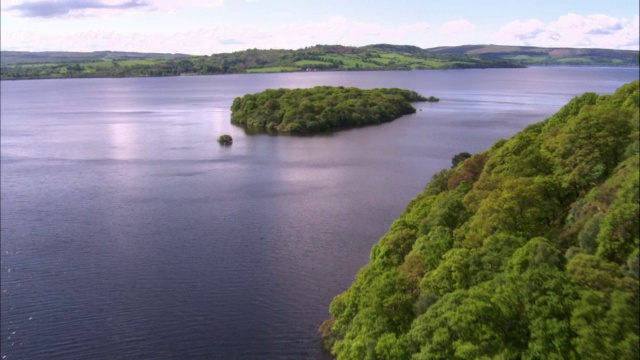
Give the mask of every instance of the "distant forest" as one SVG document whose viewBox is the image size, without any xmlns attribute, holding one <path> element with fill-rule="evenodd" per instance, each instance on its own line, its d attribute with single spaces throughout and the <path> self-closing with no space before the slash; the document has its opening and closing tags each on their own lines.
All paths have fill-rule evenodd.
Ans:
<svg viewBox="0 0 640 360">
<path fill-rule="evenodd" d="M 358 359 L 431 360 L 470 359 L 638 359 L 640 355 L 639 248 L 640 228 L 639 177 L 640 83 L 636 81 L 622 87 L 613 95 L 585 94 L 575 98 L 549 119 L 530 126 L 510 139 L 497 141 L 489 150 L 472 155 L 464 153 L 454 157 L 451 168 L 437 173 L 422 193 L 410 202 L 403 213 L 371 250 L 369 263 L 359 271 L 352 286 L 334 299 L 330 306 L 331 317 L 319 329 L 326 346 L 339 360 Z"/>
</svg>

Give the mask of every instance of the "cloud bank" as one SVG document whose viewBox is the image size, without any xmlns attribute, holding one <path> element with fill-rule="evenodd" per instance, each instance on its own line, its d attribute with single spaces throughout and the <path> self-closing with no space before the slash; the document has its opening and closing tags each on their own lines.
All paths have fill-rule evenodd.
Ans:
<svg viewBox="0 0 640 360">
<path fill-rule="evenodd" d="M 639 27 L 638 15 L 632 19 L 611 17 L 607 15 L 599 14 L 584 16 L 573 14 L 568 14 L 560 17 L 555 21 L 547 23 L 534 19 L 513 21 L 505 25 L 492 37 L 495 44 L 537 46 L 544 47 L 573 47 L 606 48 L 637 50 L 640 46 L 638 31 Z"/>
<path fill-rule="evenodd" d="M 120 15 L 124 10 L 155 11 L 174 11 L 185 8 L 196 7 L 218 7 L 223 4 L 223 0 L 130 0 L 126 1 L 122 0 L 44 0 L 34 1 L 8 0 L 3 2 L 3 10 L 24 18 L 49 18 L 82 17 Z"/>
<path fill-rule="evenodd" d="M 640 47 L 638 33 L 638 15 L 630 19 L 597 14 L 587 16 L 568 14 L 549 22 L 533 19 L 517 20 L 506 23 L 499 31 L 492 33 L 465 19 L 461 19 L 445 22 L 434 28 L 429 22 L 421 21 L 391 25 L 339 16 L 305 20 L 298 16 L 294 22 L 274 22 L 261 25 L 257 22 L 238 23 L 221 15 L 227 5 L 239 5 L 228 0 L 170 0 L 2 0 L 2 30 L 0 34 L 3 50 L 40 51 L 91 51 L 102 50 L 177 53 L 204 55 L 255 48 L 266 49 L 274 48 L 293 49 L 320 44 L 337 44 L 356 46 L 380 43 L 407 44 L 425 48 L 430 47 L 486 43 L 551 47 L 576 47 L 625 49 L 636 50 Z M 194 13 L 205 19 L 204 13 L 212 20 L 192 24 L 187 21 Z M 7 25 L 12 23 L 19 26 L 12 28 Z M 245 3 L 259 0 L 241 0 Z"/>
<path fill-rule="evenodd" d="M 0 34 L 4 50 L 39 51 L 48 50 L 83 51 L 113 50 L 121 51 L 179 53 L 198 55 L 207 55 L 215 53 L 230 52 L 252 48 L 268 49 L 272 48 L 295 49 L 318 44 L 339 44 L 353 46 L 359 46 L 377 43 L 412 44 L 423 45 L 418 42 L 425 38 L 431 26 L 425 22 L 420 22 L 391 27 L 373 23 L 353 21 L 344 17 L 337 16 L 320 22 L 309 21 L 283 25 L 273 28 L 262 28 L 258 26 L 247 26 L 241 27 L 230 24 L 222 24 L 209 27 L 181 32 L 151 33 L 136 32 L 102 31 L 97 30 L 60 35 L 46 34 L 28 30 Z"/>
<path fill-rule="evenodd" d="M 21 17 L 40 17 L 47 18 L 64 16 L 69 15 L 78 15 L 87 10 L 98 9 L 113 10 L 118 9 L 122 10 L 148 6 L 147 2 L 140 0 L 134 0 L 119 2 L 114 4 L 98 0 L 71 0 L 67 1 L 51 0 L 49 1 L 28 1 L 7 7 L 6 10 L 11 11 L 15 11 L 19 13 Z"/>
</svg>

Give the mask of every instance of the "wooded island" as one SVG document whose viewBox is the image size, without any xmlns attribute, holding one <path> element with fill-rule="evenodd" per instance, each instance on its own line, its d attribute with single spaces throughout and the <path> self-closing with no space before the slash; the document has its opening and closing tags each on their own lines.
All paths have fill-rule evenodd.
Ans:
<svg viewBox="0 0 640 360">
<path fill-rule="evenodd" d="M 440 100 L 434 97 L 426 98 L 414 91 L 395 88 L 381 88 L 366 90 L 350 87 L 319 86 L 307 89 L 268 89 L 259 93 L 246 95 L 235 99 L 232 105 L 231 122 L 250 131 L 302 135 L 333 131 L 361 126 L 378 124 L 391 121 L 403 115 L 411 114 L 417 112 L 410 102 L 429 101 L 434 102 Z"/>
</svg>

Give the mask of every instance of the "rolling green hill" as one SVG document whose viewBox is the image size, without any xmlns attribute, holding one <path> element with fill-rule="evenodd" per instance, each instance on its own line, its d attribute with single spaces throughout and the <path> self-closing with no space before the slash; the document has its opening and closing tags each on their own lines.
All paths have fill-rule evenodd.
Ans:
<svg viewBox="0 0 640 360">
<path fill-rule="evenodd" d="M 512 61 L 524 65 L 579 65 L 602 66 L 638 66 L 639 55 L 638 51 L 604 49 L 572 48 L 545 48 L 539 47 L 517 46 L 485 45 L 464 45 L 466 46 L 445 47 L 441 47 L 426 49 L 426 51 L 434 54 L 447 55 L 461 55 L 476 56 L 486 60 L 493 60 Z"/>
<path fill-rule="evenodd" d="M 0 64 L 4 66 L 17 65 L 25 65 L 29 64 L 36 65 L 64 63 L 82 63 L 99 62 L 109 60 L 145 60 L 149 59 L 164 60 L 191 57 L 191 55 L 181 54 L 148 53 L 126 52 L 105 51 L 87 52 L 36 52 L 14 51 L 0 51 Z"/>
<path fill-rule="evenodd" d="M 576 98 L 547 120 L 530 126 L 510 139 L 496 142 L 490 149 L 472 156 L 456 156 L 453 167 L 436 174 L 423 192 L 410 202 L 403 213 L 371 250 L 370 261 L 357 275 L 351 287 L 332 301 L 330 308 L 331 318 L 321 326 L 320 332 L 328 349 L 340 360 L 355 359 L 433 360 L 467 359 L 636 359 L 640 357 L 639 244 L 640 233 L 639 174 L 639 128 L 640 82 L 622 86 L 614 95 L 585 94 Z"/>
</svg>

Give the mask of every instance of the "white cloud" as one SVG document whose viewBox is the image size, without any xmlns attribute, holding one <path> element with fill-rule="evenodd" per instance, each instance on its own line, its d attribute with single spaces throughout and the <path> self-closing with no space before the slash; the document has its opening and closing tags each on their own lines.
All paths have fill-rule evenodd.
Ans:
<svg viewBox="0 0 640 360">
<path fill-rule="evenodd" d="M 468 20 L 461 19 L 444 23 L 439 29 L 439 33 L 442 35 L 458 35 L 467 33 L 472 32 L 476 29 L 476 26 Z"/>
<path fill-rule="evenodd" d="M 600 48 L 611 48 L 636 50 L 640 47 L 638 32 L 639 26 L 638 16 L 631 20 L 624 18 L 617 18 L 601 14 L 597 14 L 585 16 L 574 14 L 567 14 L 552 22 L 546 23 L 536 19 L 532 19 L 524 21 L 514 21 L 507 24 L 498 31 L 493 37 L 494 43 L 509 45 L 523 45 L 547 47 L 577 47 Z"/>
<path fill-rule="evenodd" d="M 359 46 L 378 43 L 407 44 L 416 44 L 425 34 L 430 27 L 425 21 L 394 27 L 389 27 L 374 23 L 359 22 L 343 17 L 333 17 L 326 20 L 317 22 L 303 22 L 271 28 L 256 26 L 235 26 L 231 24 L 221 24 L 211 27 L 179 32 L 120 32 L 116 30 L 100 30 L 68 32 L 57 34 L 25 30 L 14 32 L 4 31 L 0 34 L 4 50 L 28 50 L 37 51 L 50 50 L 83 51 L 108 50 L 145 52 L 177 52 L 197 55 L 236 51 L 251 48 L 267 49 L 272 48 L 294 49 L 319 44 L 335 44 Z"/>
</svg>

